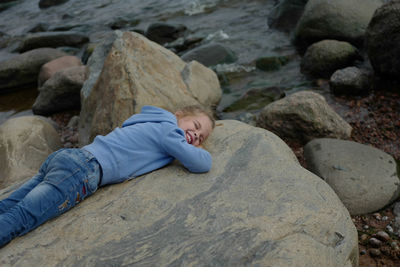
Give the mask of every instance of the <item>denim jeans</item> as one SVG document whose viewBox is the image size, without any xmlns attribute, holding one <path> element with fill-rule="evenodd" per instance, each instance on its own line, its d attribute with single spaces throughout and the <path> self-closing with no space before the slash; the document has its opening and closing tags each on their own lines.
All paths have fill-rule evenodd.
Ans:
<svg viewBox="0 0 400 267">
<path fill-rule="evenodd" d="M 42 165 L 37 174 L 15 191 L 7 198 L 0 201 L 0 247 L 7 243 L 15 237 L 23 235 L 50 219 L 55 217 L 65 212 L 96 191 L 101 177 L 101 168 L 95 157 L 87 151 L 80 149 L 61 149 L 51 154 Z"/>
</svg>

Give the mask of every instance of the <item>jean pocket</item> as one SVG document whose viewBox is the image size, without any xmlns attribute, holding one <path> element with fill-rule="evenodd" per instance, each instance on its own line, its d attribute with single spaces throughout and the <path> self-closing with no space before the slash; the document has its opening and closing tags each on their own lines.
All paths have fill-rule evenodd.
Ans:
<svg viewBox="0 0 400 267">
<path fill-rule="evenodd" d="M 97 171 L 94 172 L 89 174 L 85 180 L 84 182 L 87 190 L 87 195 L 91 195 L 92 194 L 97 190 L 99 181 L 99 172 Z"/>
</svg>

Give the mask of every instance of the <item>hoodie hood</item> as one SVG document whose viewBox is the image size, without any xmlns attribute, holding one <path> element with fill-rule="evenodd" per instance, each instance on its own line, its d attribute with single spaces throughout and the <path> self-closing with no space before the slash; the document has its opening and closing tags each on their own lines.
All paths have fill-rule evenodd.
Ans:
<svg viewBox="0 0 400 267">
<path fill-rule="evenodd" d="M 124 127 L 132 125 L 137 123 L 152 122 L 169 122 L 175 124 L 177 124 L 177 120 L 175 116 L 175 115 L 170 112 L 160 108 L 152 106 L 143 106 L 141 110 L 141 113 L 137 114 L 134 115 L 127 119 L 122 125 L 122 127 Z"/>
</svg>

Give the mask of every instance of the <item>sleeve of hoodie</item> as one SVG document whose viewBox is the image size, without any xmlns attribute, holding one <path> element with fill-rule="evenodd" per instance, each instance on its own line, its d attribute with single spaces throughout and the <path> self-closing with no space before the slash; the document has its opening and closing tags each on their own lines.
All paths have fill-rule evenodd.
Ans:
<svg viewBox="0 0 400 267">
<path fill-rule="evenodd" d="M 164 136 L 163 143 L 164 148 L 168 154 L 177 159 L 190 171 L 196 173 L 207 172 L 211 169 L 212 161 L 211 156 L 209 152 L 201 148 L 196 147 L 192 145 L 188 144 L 184 136 L 180 133 L 179 129 L 175 129 Z"/>
</svg>

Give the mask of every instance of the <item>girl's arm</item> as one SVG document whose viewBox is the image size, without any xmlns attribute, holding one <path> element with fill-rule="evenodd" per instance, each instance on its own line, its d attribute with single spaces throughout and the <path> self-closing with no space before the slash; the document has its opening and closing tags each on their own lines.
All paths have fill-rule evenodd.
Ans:
<svg viewBox="0 0 400 267">
<path fill-rule="evenodd" d="M 183 131 L 179 129 L 175 129 L 167 134 L 162 141 L 164 148 L 168 154 L 177 159 L 190 171 L 196 173 L 206 172 L 210 170 L 212 164 L 212 160 L 211 156 L 209 152 L 201 148 L 196 147 L 187 143 Z"/>
</svg>

